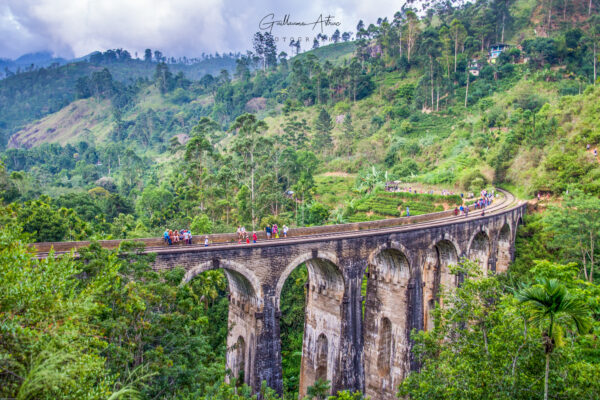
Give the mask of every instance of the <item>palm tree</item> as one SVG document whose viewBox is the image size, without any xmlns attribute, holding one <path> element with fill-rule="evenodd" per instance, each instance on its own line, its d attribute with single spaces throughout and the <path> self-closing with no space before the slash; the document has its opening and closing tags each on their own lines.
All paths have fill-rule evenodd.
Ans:
<svg viewBox="0 0 600 400">
<path fill-rule="evenodd" d="M 563 343 L 564 330 L 575 326 L 578 333 L 582 334 L 587 332 L 591 326 L 589 311 L 585 304 L 569 293 L 566 287 L 555 279 L 542 279 L 536 285 L 522 289 L 515 295 L 520 304 L 527 304 L 530 308 L 530 321 L 541 329 L 546 359 L 545 366 L 544 400 L 548 400 L 548 385 L 550 356 L 556 347 L 560 347 Z"/>
</svg>

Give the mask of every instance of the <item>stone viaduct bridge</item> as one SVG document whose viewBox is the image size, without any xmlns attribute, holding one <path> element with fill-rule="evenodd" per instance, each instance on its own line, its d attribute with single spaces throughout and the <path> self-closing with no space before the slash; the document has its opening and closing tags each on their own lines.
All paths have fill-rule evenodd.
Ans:
<svg viewBox="0 0 600 400">
<path fill-rule="evenodd" d="M 343 389 L 360 390 L 373 399 L 394 399 L 398 386 L 410 370 L 418 367 L 411 356 L 409 334 L 412 329 L 425 330 L 432 328 L 431 310 L 435 305 L 441 287 L 458 286 L 458 277 L 450 273 L 448 266 L 456 263 L 463 257 L 477 261 L 485 274 L 505 271 L 514 256 L 514 242 L 517 228 L 526 209 L 526 204 L 517 202 L 511 194 L 503 191 L 503 196 L 489 206 L 484 217 L 477 211 L 472 211 L 468 217 L 454 216 L 451 211 L 406 218 L 322 227 L 293 229 L 291 237 L 247 245 L 227 242 L 232 235 L 211 235 L 211 246 L 165 247 L 149 238 L 147 251 L 157 253 L 154 269 L 161 270 L 182 266 L 186 269 L 185 283 L 207 270 L 223 269 L 228 279 L 230 296 L 227 366 L 236 377 L 243 373 L 244 381 L 258 391 L 262 381 L 282 393 L 282 372 L 279 318 L 281 292 L 286 279 L 294 269 L 304 263 L 309 273 L 307 292 L 300 383 L 300 397 L 319 378 L 330 380 L 332 393 Z M 47 251 L 52 245 L 58 251 L 85 245 L 85 242 L 38 244 L 39 252 Z M 368 277 L 366 299 L 361 296 L 361 284 L 365 273 Z M 114 247 L 117 241 L 106 241 L 105 247 Z"/>
</svg>

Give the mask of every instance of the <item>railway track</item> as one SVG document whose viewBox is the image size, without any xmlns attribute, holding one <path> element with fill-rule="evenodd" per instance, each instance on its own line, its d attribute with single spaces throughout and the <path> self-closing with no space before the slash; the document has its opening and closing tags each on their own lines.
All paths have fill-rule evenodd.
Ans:
<svg viewBox="0 0 600 400">
<path fill-rule="evenodd" d="M 257 243 L 252 243 L 248 244 L 244 243 L 226 242 L 214 243 L 207 247 L 202 244 L 185 245 L 176 247 L 164 246 L 150 246 L 145 248 L 145 253 L 170 253 L 204 251 L 226 250 L 235 248 L 279 246 L 300 243 L 307 243 L 325 240 L 334 240 L 376 235 L 415 230 L 432 227 L 448 225 L 461 222 L 482 219 L 504 212 L 520 204 L 510 192 L 500 189 L 496 190 L 504 195 L 495 201 L 485 209 L 485 216 L 481 216 L 478 210 L 472 210 L 467 218 L 463 215 L 455 216 L 445 216 L 434 220 L 394 226 L 389 227 L 321 233 L 308 235 L 302 235 L 276 239 L 266 240 L 262 240 Z M 50 253 L 46 252 L 37 252 L 37 258 L 45 258 Z M 69 253 L 69 251 L 57 251 L 53 254 L 58 255 Z"/>
</svg>

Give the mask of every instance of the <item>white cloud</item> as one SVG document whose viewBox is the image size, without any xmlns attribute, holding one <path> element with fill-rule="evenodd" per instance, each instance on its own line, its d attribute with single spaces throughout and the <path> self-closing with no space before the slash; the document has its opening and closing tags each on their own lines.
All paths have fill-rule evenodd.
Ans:
<svg viewBox="0 0 600 400">
<path fill-rule="evenodd" d="M 258 29 L 258 23 L 262 17 L 272 12 L 278 19 L 289 13 L 294 21 L 313 21 L 321 14 L 335 15 L 335 20 L 341 22 L 340 31 L 354 31 L 357 21 L 374 22 L 380 16 L 390 16 L 403 5 L 381 0 L 366 1 L 350 0 L 313 1 L 293 0 L 284 3 L 273 0 L 246 1 L 242 0 L 4 0 L 6 4 L 0 7 L 0 33 L 3 39 L 0 45 L 0 57 L 14 57 L 27 52 L 48 49 L 61 56 L 81 56 L 96 50 L 121 47 L 133 51 L 141 52 L 146 48 L 159 49 L 168 55 L 196 56 L 203 52 L 243 51 L 251 48 L 251 37 Z M 280 37 L 294 35 L 310 36 L 318 33 L 308 28 L 275 27 L 273 34 Z M 327 34 L 331 34 L 335 29 L 330 27 Z M 280 50 L 288 50 L 286 43 Z"/>
</svg>

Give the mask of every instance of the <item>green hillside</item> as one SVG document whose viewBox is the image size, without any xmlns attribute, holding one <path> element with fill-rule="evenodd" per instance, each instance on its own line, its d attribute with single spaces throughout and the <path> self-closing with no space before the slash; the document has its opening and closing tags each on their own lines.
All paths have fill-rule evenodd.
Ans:
<svg viewBox="0 0 600 400">
<path fill-rule="evenodd" d="M 92 77 L 94 72 L 101 72 L 104 68 L 108 69 L 116 84 L 120 86 L 131 85 L 129 89 L 134 91 L 140 80 L 145 81 L 153 78 L 156 71 L 156 62 L 148 62 L 136 59 L 126 58 L 122 59 L 102 57 L 108 53 L 114 55 L 114 51 L 110 50 L 104 53 L 96 52 L 97 57 L 60 66 L 58 64 L 12 75 L 0 81 L 0 144 L 6 143 L 8 137 L 27 124 L 59 110 L 82 96 L 77 84 L 79 78 L 86 77 Z M 236 61 L 234 55 L 208 58 L 190 64 L 178 63 L 169 65 L 171 70 L 175 74 L 181 73 L 192 79 L 198 80 L 208 74 L 217 75 L 223 70 L 231 72 L 235 69 Z"/>
<path fill-rule="evenodd" d="M 463 4 L 434 2 L 423 14 L 406 8 L 391 17 L 359 22 L 352 42 L 331 43 L 289 58 L 273 45 L 273 38 L 257 32 L 254 51 L 242 56 L 213 58 L 197 63 L 170 63 L 135 60 L 108 52 L 90 54 L 90 60 L 21 73 L 0 80 L 1 193 L 0 232 L 0 292 L 10 294 L 0 300 L 0 348 L 0 398 L 117 398 L 121 389 L 140 398 L 249 399 L 249 388 L 223 383 L 228 294 L 225 274 L 215 271 L 199 275 L 188 285 L 180 285 L 184 270 L 156 273 L 148 269 L 152 256 L 142 256 L 128 243 L 118 256 L 93 245 L 78 258 L 37 262 L 23 243 L 161 236 L 165 230 L 191 229 L 197 239 L 202 234 L 234 232 L 239 224 L 256 231 L 274 223 L 292 228 L 406 216 L 452 209 L 484 190 L 500 186 L 531 202 L 524 226 L 519 228 L 514 251 L 516 259 L 506 273 L 482 273 L 476 264 L 464 260 L 450 269 L 462 286 L 438 291 L 432 331 L 412 333 L 413 355 L 420 368 L 409 373 L 397 392 L 406 399 L 595 399 L 600 397 L 600 293 L 597 270 L 600 255 L 600 81 L 597 77 L 600 21 L 598 2 L 480 0 Z M 302 266 L 293 272 L 280 299 L 284 399 L 297 399 L 308 271 Z M 37 371 L 52 371 L 53 381 L 36 392 L 21 394 Z M 326 398 L 327 381 L 310 388 L 316 399 Z M 329 399 L 364 400 L 361 394 L 342 393 Z M 71 368 L 67 360 L 88 360 Z M 264 399 L 278 398 L 266 391 Z"/>
</svg>

